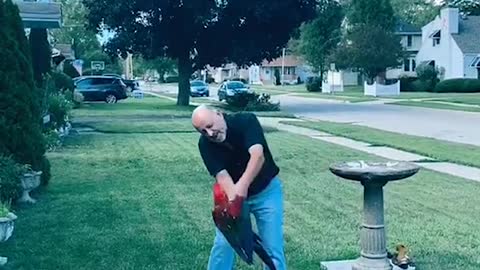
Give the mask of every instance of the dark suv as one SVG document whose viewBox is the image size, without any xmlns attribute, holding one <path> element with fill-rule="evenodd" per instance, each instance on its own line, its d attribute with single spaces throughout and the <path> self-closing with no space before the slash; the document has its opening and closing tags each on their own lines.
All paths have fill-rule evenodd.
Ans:
<svg viewBox="0 0 480 270">
<path fill-rule="evenodd" d="M 107 103 L 115 103 L 119 100 L 126 99 L 127 97 L 127 88 L 124 82 L 120 79 L 115 77 L 109 76 L 83 76 L 85 77 L 76 78 L 74 81 L 75 86 L 75 90 L 83 95 L 85 101 L 104 101 Z"/>
</svg>

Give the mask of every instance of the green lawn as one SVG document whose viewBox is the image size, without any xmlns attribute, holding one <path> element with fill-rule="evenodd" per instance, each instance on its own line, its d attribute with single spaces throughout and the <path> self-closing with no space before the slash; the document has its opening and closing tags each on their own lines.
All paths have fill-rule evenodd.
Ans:
<svg viewBox="0 0 480 270">
<path fill-rule="evenodd" d="M 294 94 L 294 96 L 297 96 L 311 98 L 315 98 L 328 99 L 339 100 L 348 102 L 352 103 L 356 103 L 369 101 L 373 101 L 377 100 L 376 98 L 363 96 L 362 97 L 358 96 L 345 96 L 340 93 L 330 94 L 310 93 L 303 93 L 299 94 Z"/>
<path fill-rule="evenodd" d="M 347 124 L 324 121 L 281 121 L 281 123 L 310 128 L 326 132 L 332 134 L 370 143 L 377 145 L 383 145 L 423 155 L 443 161 L 449 161 L 455 163 L 480 167 L 480 147 L 472 145 L 450 142 L 423 137 L 401 134 L 362 126 Z"/>
<path fill-rule="evenodd" d="M 474 112 L 480 112 L 480 107 L 476 107 L 460 106 L 452 104 L 441 103 L 430 101 L 399 101 L 397 102 L 387 103 L 390 104 L 395 105 L 410 106 L 428 108 L 436 109 L 453 110 L 459 111 Z M 437 100 L 440 101 L 447 101 L 445 100 Z"/>
<path fill-rule="evenodd" d="M 39 199 L 37 205 L 15 209 L 18 216 L 13 237 L 0 245 L 0 254 L 9 258 L 7 269 L 145 269 L 205 269 L 214 235 L 211 214 L 212 203 L 211 190 L 212 181 L 202 163 L 197 147 L 198 133 L 168 133 L 174 130 L 171 125 L 151 127 L 149 120 L 134 122 L 128 120 L 143 117 L 132 112 L 121 125 L 122 116 L 132 108 L 127 105 L 123 111 L 108 104 L 110 110 L 117 112 L 115 125 L 108 127 L 114 133 L 73 135 L 66 139 L 64 147 L 48 154 L 52 164 L 52 177 L 49 187 L 33 196 Z M 329 172 L 328 165 L 337 161 L 364 159 L 379 160 L 369 155 L 306 137 L 280 132 L 270 132 L 266 135 L 281 172 L 285 195 L 285 230 L 286 252 L 289 269 L 319 269 L 320 260 L 356 258 L 358 254 L 359 226 L 361 221 L 362 189 L 360 184 L 339 179 Z M 480 268 L 480 235 L 477 218 L 480 211 L 479 183 L 441 174 L 422 169 L 417 175 L 407 180 L 388 184 L 385 188 L 385 207 L 389 249 L 401 242 L 410 247 L 420 270 L 452 269 L 472 270 Z M 83 110 L 83 115 L 97 115 L 100 110 L 109 110 L 91 107 Z M 258 266 L 248 268 L 241 262 L 237 262 L 238 270 L 262 269 Z M 159 133 L 142 133 L 151 128 Z M 181 128 L 184 123 L 179 119 L 177 123 Z M 142 128 L 141 123 L 149 127 Z"/>
<path fill-rule="evenodd" d="M 445 101 L 450 102 L 463 104 L 480 106 L 480 93 L 474 93 L 472 94 L 465 94 L 451 97 L 447 99 L 436 99 L 436 101 Z"/>
</svg>

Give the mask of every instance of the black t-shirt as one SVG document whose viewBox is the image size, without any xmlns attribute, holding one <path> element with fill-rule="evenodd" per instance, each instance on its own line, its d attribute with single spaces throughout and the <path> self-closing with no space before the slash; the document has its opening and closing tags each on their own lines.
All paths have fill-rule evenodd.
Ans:
<svg viewBox="0 0 480 270">
<path fill-rule="evenodd" d="M 262 191 L 279 172 L 279 168 L 274 161 L 264 135 L 263 130 L 255 114 L 251 113 L 237 113 L 233 114 L 224 114 L 227 126 L 227 134 L 224 143 L 217 143 L 209 141 L 207 137 L 201 136 L 198 143 L 201 156 L 208 171 L 214 177 L 221 171 L 226 169 L 232 178 L 235 184 L 245 171 L 250 157 L 248 150 L 252 145 L 261 144 L 263 148 L 265 160 L 263 165 L 257 176 L 250 185 L 248 192 L 248 196 L 255 195 Z"/>
</svg>

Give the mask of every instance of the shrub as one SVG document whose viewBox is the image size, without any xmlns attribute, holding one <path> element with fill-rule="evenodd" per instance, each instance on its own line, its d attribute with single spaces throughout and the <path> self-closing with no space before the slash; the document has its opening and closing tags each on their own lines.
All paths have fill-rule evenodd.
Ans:
<svg viewBox="0 0 480 270">
<path fill-rule="evenodd" d="M 400 84 L 400 91 L 404 92 L 411 91 L 415 91 L 415 89 L 412 83 L 418 79 L 416 77 L 402 76 L 400 78 L 399 76 Z"/>
<path fill-rule="evenodd" d="M 10 156 L 0 155 L 0 201 L 3 203 L 14 201 L 18 198 L 22 189 L 20 177 L 22 176 L 25 171 L 24 167 L 14 161 L 14 159 Z"/>
<path fill-rule="evenodd" d="M 444 80 L 438 83 L 434 89 L 434 92 L 480 92 L 480 79 L 472 79 L 460 78 L 458 79 L 450 79 Z"/>
<path fill-rule="evenodd" d="M 307 78 L 306 87 L 307 91 L 312 92 L 317 92 L 321 91 L 322 85 L 322 81 L 320 77 L 309 77 Z"/>
<path fill-rule="evenodd" d="M 68 90 L 73 91 L 74 89 L 74 85 L 73 80 L 71 77 L 64 73 L 60 72 L 52 72 L 51 75 L 52 78 L 56 89 L 63 93 L 64 92 Z"/>
<path fill-rule="evenodd" d="M 422 81 L 422 86 L 424 90 L 420 90 L 423 91 L 432 91 L 436 87 L 435 86 L 439 81 L 438 77 L 439 73 L 439 72 L 438 68 L 436 68 L 430 65 L 424 64 L 420 64 L 416 69 L 418 80 Z"/>
<path fill-rule="evenodd" d="M 427 81 L 418 80 L 418 79 L 411 83 L 411 87 L 412 87 L 411 91 L 423 92 L 427 91 L 431 91 L 432 87 L 432 86 L 431 82 Z"/>
<path fill-rule="evenodd" d="M 29 164 L 35 170 L 40 170 L 44 171 L 42 159 L 43 160 L 46 149 L 41 126 L 42 108 L 40 104 L 42 95 L 36 90 L 34 81 L 33 70 L 31 62 L 31 54 L 18 8 L 11 0 L 0 1 L 0 46 L 0 109 L 0 133 L 1 137 L 0 144 L 0 154 L 11 156 L 14 161 L 20 164 Z"/>
<path fill-rule="evenodd" d="M 55 128 L 59 128 L 65 125 L 68 118 L 71 110 L 73 106 L 71 101 L 67 100 L 64 94 L 60 93 L 56 93 L 49 96 L 49 111 L 51 115 L 51 121 Z"/>
<path fill-rule="evenodd" d="M 275 69 L 274 73 L 275 81 L 275 85 L 281 85 L 281 77 L 279 69 Z"/>
<path fill-rule="evenodd" d="M 270 100 L 271 96 L 267 94 L 260 95 L 256 93 L 252 92 L 252 93 L 245 92 L 243 93 L 237 94 L 231 98 L 227 99 L 228 104 L 237 109 L 248 111 L 276 111 L 280 110 L 279 103 L 272 103 Z"/>
<path fill-rule="evenodd" d="M 262 93 L 261 95 L 255 94 L 255 98 L 249 101 L 245 108 L 246 111 L 279 111 L 280 109 L 280 105 L 277 101 L 277 103 L 272 103 L 270 100 L 271 96 L 268 94 Z"/>
</svg>

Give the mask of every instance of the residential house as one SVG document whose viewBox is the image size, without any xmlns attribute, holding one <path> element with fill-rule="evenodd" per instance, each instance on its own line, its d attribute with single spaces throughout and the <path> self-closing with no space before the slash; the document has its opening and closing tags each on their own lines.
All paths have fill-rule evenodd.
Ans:
<svg viewBox="0 0 480 270">
<path fill-rule="evenodd" d="M 316 75 L 311 72 L 312 69 L 305 62 L 304 60 L 297 56 L 291 54 L 287 54 L 287 55 L 274 59 L 271 61 L 264 60 L 261 64 L 260 69 L 260 79 L 263 84 L 274 84 L 276 79 L 275 76 L 275 70 L 278 70 L 279 78 L 283 83 L 291 84 L 295 84 L 299 80 L 301 82 L 305 82 L 307 78 Z M 283 79 L 282 76 L 282 68 L 283 70 Z"/>
<path fill-rule="evenodd" d="M 480 78 L 480 16 L 468 16 L 460 15 L 458 8 L 449 8 L 441 9 L 440 15 L 422 28 L 422 45 L 416 57 L 416 63 L 422 63 L 429 64 L 435 67 L 439 68 L 441 79 L 462 78 Z"/>
<path fill-rule="evenodd" d="M 18 6 L 20 15 L 24 26 L 24 28 L 46 28 L 51 29 L 56 28 L 60 28 L 62 24 L 62 18 L 61 5 L 60 3 L 46 0 L 38 1 L 17 1 L 19 0 L 13 2 Z"/>
<path fill-rule="evenodd" d="M 249 73 L 248 69 L 242 68 L 233 63 L 229 63 L 219 67 L 214 68 L 212 67 L 208 67 L 207 69 L 209 74 L 211 74 L 214 79 L 215 83 L 221 83 L 226 80 L 237 79 L 243 79 L 248 80 L 248 77 Z"/>
<path fill-rule="evenodd" d="M 403 61 L 402 65 L 397 68 L 393 69 L 388 69 L 386 75 L 386 79 L 397 79 L 402 76 L 415 77 L 416 75 L 415 68 L 416 70 L 416 56 L 422 45 L 422 30 L 419 28 L 403 21 L 399 21 L 396 25 L 395 30 L 395 35 L 400 36 L 401 40 L 401 44 L 404 50 L 407 54 L 406 58 Z"/>
</svg>

